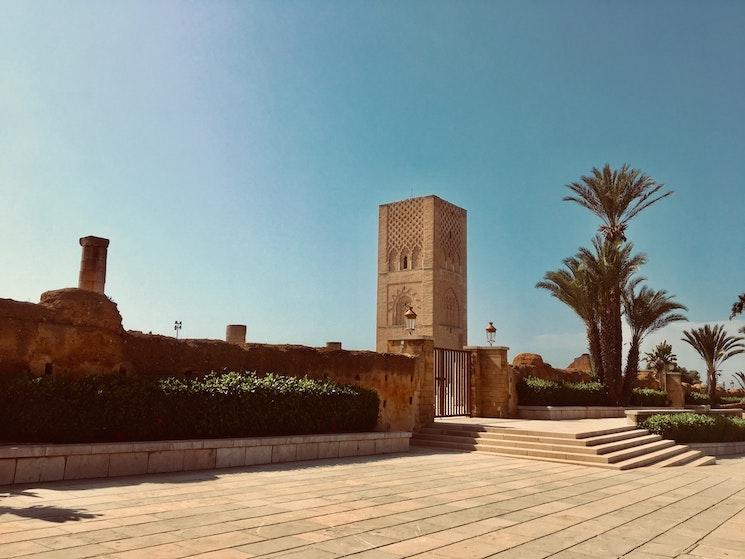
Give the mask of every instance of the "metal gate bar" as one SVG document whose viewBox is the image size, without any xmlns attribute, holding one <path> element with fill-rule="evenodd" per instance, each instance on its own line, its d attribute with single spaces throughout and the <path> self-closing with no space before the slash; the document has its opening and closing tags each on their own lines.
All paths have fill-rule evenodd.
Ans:
<svg viewBox="0 0 745 559">
<path fill-rule="evenodd" d="M 461 350 L 451 350 L 439 348 L 434 348 L 434 361 L 435 417 L 446 417 L 470 415 L 470 384 L 469 380 L 470 364 L 470 352 Z"/>
</svg>

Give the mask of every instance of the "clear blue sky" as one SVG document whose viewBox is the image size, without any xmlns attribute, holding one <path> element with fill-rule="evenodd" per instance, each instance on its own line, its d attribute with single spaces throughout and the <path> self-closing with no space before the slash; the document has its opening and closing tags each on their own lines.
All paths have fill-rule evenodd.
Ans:
<svg viewBox="0 0 745 559">
<path fill-rule="evenodd" d="M 92 234 L 111 238 L 107 293 L 118 302 L 127 328 L 171 334 L 173 321 L 182 319 L 184 336 L 223 338 L 226 323 L 248 323 L 250 340 L 317 344 L 336 339 L 353 348 L 374 347 L 377 205 L 409 196 L 436 194 L 469 210 L 469 342 L 482 343 L 484 325 L 492 319 L 510 352 L 533 351 L 560 367 L 584 350 L 583 328 L 572 312 L 533 285 L 592 236 L 598 221 L 581 208 L 561 201 L 565 185 L 596 165 L 630 163 L 675 189 L 675 194 L 634 221 L 629 236 L 651 261 L 644 271 L 652 286 L 676 293 L 694 323 L 726 320 L 730 305 L 745 288 L 745 177 L 745 3 L 665 1 L 361 2 L 52 2 L 4 0 L 0 12 L 0 296 L 35 302 L 44 290 L 76 285 L 81 236 Z M 703 368 L 672 331 L 665 333 L 688 368 Z M 745 369 L 745 360 L 732 360 L 725 370 Z"/>
</svg>

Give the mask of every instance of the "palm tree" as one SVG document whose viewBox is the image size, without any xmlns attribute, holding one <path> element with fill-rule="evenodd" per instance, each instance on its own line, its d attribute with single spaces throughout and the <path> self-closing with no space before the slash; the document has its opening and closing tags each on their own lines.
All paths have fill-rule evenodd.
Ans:
<svg viewBox="0 0 745 559">
<path fill-rule="evenodd" d="M 715 405 L 717 401 L 716 384 L 716 377 L 719 366 L 728 359 L 738 354 L 745 353 L 745 338 L 738 336 L 729 336 L 722 325 L 711 326 L 707 324 L 702 327 L 683 332 L 682 340 L 692 346 L 699 354 L 706 364 L 707 368 L 707 382 L 708 394 L 711 404 Z"/>
<path fill-rule="evenodd" d="M 548 290 L 553 296 L 571 308 L 585 324 L 592 367 L 593 371 L 600 381 L 605 385 L 605 376 L 603 370 L 598 317 L 597 310 L 597 295 L 594 282 L 590 278 L 586 268 L 580 259 L 576 256 L 563 260 L 564 268 L 559 270 L 546 272 L 543 281 L 537 283 L 536 287 Z"/>
<path fill-rule="evenodd" d="M 637 293 L 636 288 L 643 279 L 639 278 L 630 282 L 623 295 L 623 300 L 626 319 L 631 329 L 631 338 L 624 377 L 623 390 L 624 399 L 628 401 L 631 397 L 633 386 L 636 380 L 639 364 L 640 345 L 647 335 L 673 322 L 686 320 L 685 316 L 674 311 L 687 310 L 685 306 L 673 300 L 674 296 L 670 295 L 664 290 L 654 290 L 643 285 Z M 662 375 L 660 375 L 660 385 L 664 386 Z"/>
<path fill-rule="evenodd" d="M 625 231 L 629 221 L 645 209 L 663 198 L 671 195 L 674 191 L 660 192 L 664 185 L 659 183 L 639 170 L 631 168 L 625 163 L 620 169 L 614 170 L 606 163 L 602 170 L 593 167 L 591 175 L 581 177 L 581 181 L 571 183 L 567 186 L 574 194 L 563 197 L 563 201 L 572 201 L 588 209 L 603 220 L 599 229 L 605 238 L 612 242 L 621 242 L 626 240 Z"/>
<path fill-rule="evenodd" d="M 588 271 L 588 278 L 594 283 L 597 296 L 596 308 L 600 325 L 600 340 L 603 369 L 609 393 L 609 405 L 620 405 L 622 397 L 623 378 L 622 369 L 622 319 L 621 306 L 622 296 L 634 273 L 647 261 L 644 254 L 632 254 L 633 247 L 632 243 L 618 243 L 596 236 L 592 241 L 594 251 L 582 247 L 579 252 L 579 257 Z"/>
<path fill-rule="evenodd" d="M 672 351 L 672 346 L 666 340 L 656 345 L 651 352 L 646 352 L 644 358 L 646 362 L 647 366 L 659 374 L 663 371 L 667 370 L 673 366 L 677 366 L 677 356 Z"/>
</svg>

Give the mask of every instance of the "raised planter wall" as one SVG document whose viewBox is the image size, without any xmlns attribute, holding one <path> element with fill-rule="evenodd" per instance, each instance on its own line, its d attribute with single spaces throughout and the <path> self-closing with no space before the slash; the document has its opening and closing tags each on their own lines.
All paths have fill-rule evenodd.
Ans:
<svg viewBox="0 0 745 559">
<path fill-rule="evenodd" d="M 702 443 L 686 443 L 686 445 L 692 449 L 702 451 L 704 454 L 717 457 L 731 455 L 745 454 L 745 441 L 739 442 L 724 442 Z"/>
<path fill-rule="evenodd" d="M 224 468 L 317 459 L 371 455 L 408 451 L 411 432 L 376 432 L 293 436 L 222 439 L 208 439 L 122 443 L 68 444 L 47 445 L 43 444 L 0 445 L 0 485 L 125 476 L 143 474 Z"/>
<path fill-rule="evenodd" d="M 620 418 L 624 417 L 625 408 L 621 407 L 587 406 L 518 406 L 518 417 L 524 419 L 559 420 L 596 418 Z"/>
</svg>

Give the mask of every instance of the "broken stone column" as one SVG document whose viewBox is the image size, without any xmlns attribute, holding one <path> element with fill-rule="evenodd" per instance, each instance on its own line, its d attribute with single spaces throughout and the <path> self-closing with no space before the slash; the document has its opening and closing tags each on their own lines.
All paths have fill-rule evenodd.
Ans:
<svg viewBox="0 0 745 559">
<path fill-rule="evenodd" d="M 82 252 L 78 288 L 99 293 L 104 294 L 106 275 L 108 239 L 92 236 L 88 236 L 79 239 L 81 247 L 83 247 Z"/>
<path fill-rule="evenodd" d="M 239 345 L 243 345 L 246 343 L 247 327 L 246 325 L 236 324 L 231 325 L 227 325 L 226 330 L 226 342 L 233 344 Z"/>
</svg>

